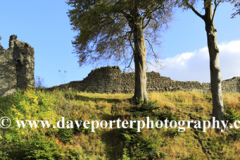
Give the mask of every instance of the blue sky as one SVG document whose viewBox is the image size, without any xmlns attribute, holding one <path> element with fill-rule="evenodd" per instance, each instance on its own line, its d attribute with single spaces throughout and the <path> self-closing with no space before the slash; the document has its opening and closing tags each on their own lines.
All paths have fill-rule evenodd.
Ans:
<svg viewBox="0 0 240 160">
<path fill-rule="evenodd" d="M 78 58 L 72 53 L 74 49 L 71 43 L 77 33 L 71 30 L 70 22 L 66 13 L 70 8 L 64 1 L 54 0 L 48 1 L 44 0 L 40 1 L 27 1 L 9 0 L 7 1 L 2 1 L 0 7 L 0 34 L 3 38 L 0 42 L 6 50 L 8 47 L 9 36 L 13 34 L 17 35 L 19 40 L 29 43 L 35 50 L 35 75 L 44 78 L 45 85 L 49 87 L 72 81 L 81 80 L 87 76 L 94 67 L 95 64 L 81 67 L 77 64 Z M 149 71 L 160 72 L 161 75 L 169 77 L 174 80 L 191 81 L 209 82 L 210 78 L 209 67 L 209 61 L 207 49 L 207 42 L 204 22 L 190 10 L 184 12 L 180 9 L 176 9 L 174 13 L 174 19 L 169 23 L 170 27 L 161 34 L 161 47 L 155 48 L 155 51 L 159 53 L 162 63 L 165 67 L 161 70 L 149 65 Z M 222 3 L 217 10 L 214 23 L 217 30 L 217 35 L 220 51 L 220 65 L 223 79 L 227 79 L 236 76 L 240 76 L 240 32 L 239 28 L 240 24 L 240 15 L 233 19 L 230 18 L 233 12 L 233 5 L 226 3 Z M 198 6 L 199 13 L 205 14 L 200 3 Z"/>
</svg>

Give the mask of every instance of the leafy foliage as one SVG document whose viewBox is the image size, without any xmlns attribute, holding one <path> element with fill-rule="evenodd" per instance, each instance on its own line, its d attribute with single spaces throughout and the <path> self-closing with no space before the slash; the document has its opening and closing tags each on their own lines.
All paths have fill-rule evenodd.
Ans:
<svg viewBox="0 0 240 160">
<path fill-rule="evenodd" d="M 229 122 L 229 123 L 233 123 L 238 120 L 240 119 L 240 101 L 240 97 L 239 98 L 238 97 L 239 103 L 235 104 L 236 103 L 230 103 L 226 104 L 226 115 L 225 113 L 226 120 L 230 121 Z"/>
<path fill-rule="evenodd" d="M 137 132 L 137 124 L 135 123 L 133 127 L 135 128 L 131 129 L 124 129 L 123 128 L 122 133 L 125 139 L 125 147 L 126 147 L 125 151 L 128 156 L 132 159 L 149 159 L 162 158 L 166 155 L 159 151 L 159 146 L 164 145 L 164 141 L 163 139 L 158 137 L 157 130 L 155 129 L 148 129 L 144 128 L 141 132 Z M 143 118 L 147 117 L 150 117 L 155 120 L 159 117 L 163 118 L 165 114 L 164 114 L 162 110 L 161 112 L 159 107 L 157 107 L 157 101 L 153 102 L 149 101 L 146 102 L 141 104 L 141 106 L 133 106 L 129 109 L 126 109 L 126 111 L 130 112 L 130 120 L 139 120 L 141 119 L 147 121 Z M 171 137 L 173 137 L 180 134 L 177 130 L 172 130 L 168 133 L 168 137 L 171 133 Z M 170 120 L 171 118 L 176 116 L 171 114 Z"/>
<path fill-rule="evenodd" d="M 47 129 L 39 127 L 35 128 L 34 127 L 30 128 L 27 124 L 23 129 L 23 127 L 19 128 L 16 123 L 13 123 L 11 127 L 5 132 L 0 140 L 4 142 L 4 146 L 1 146 L 4 152 L 0 152 L 0 154 L 7 159 L 47 159 L 51 160 L 56 159 L 75 159 L 80 155 L 75 151 L 74 151 L 69 143 L 66 145 L 62 145 L 58 140 L 54 138 L 54 135 L 58 135 L 62 138 L 64 142 L 69 139 L 69 135 L 63 135 L 58 133 L 58 130 L 51 127 Z M 0 101 L 3 102 L 7 99 L 6 103 L 0 103 L 6 106 L 5 114 L 6 116 L 6 110 L 8 114 L 10 119 L 14 122 L 18 120 L 48 120 L 54 123 L 59 117 L 54 110 L 57 101 L 49 93 L 45 93 L 40 91 L 36 91 L 30 88 L 23 94 L 20 90 L 12 97 L 1 98 Z"/>
<path fill-rule="evenodd" d="M 88 1 L 82 0 L 69 0 L 67 3 L 73 8 L 68 12 L 73 30 L 78 31 L 78 34 L 73 42 L 75 49 L 75 53 L 79 55 L 79 64 L 82 65 L 85 63 L 92 63 L 92 61 L 99 63 L 109 59 L 120 61 L 126 60 L 129 62 L 132 58 L 132 54 L 129 55 L 129 47 L 133 49 L 133 45 L 135 42 L 133 39 L 133 32 L 135 32 L 134 24 L 137 23 L 134 18 L 134 14 L 139 14 L 141 17 L 141 25 L 146 37 L 152 42 L 156 42 L 160 34 L 159 33 L 160 29 L 170 20 L 171 4 L 163 0 L 152 1 L 136 0 L 92 0 Z M 149 51 L 153 50 L 151 47 Z"/>
</svg>

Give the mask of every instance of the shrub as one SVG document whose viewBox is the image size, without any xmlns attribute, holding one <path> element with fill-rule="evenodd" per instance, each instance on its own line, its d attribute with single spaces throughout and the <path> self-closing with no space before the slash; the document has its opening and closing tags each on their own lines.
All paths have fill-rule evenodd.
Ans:
<svg viewBox="0 0 240 160">
<path fill-rule="evenodd" d="M 122 129 L 121 131 L 125 141 L 125 145 L 124 156 L 126 158 L 130 157 L 130 159 L 148 159 L 159 158 L 159 146 L 162 141 L 162 139 L 158 137 L 157 136 L 156 132 L 153 131 L 155 130 L 148 131 L 150 130 L 144 128 L 141 132 L 137 132 L 137 125 L 135 122 L 133 125 L 133 129 Z M 154 102 L 150 102 L 142 103 L 141 106 L 134 106 L 129 109 L 126 109 L 126 111 L 130 112 L 130 120 L 135 120 L 144 119 L 145 117 L 149 117 L 156 118 L 157 114 L 156 110 L 159 110 L 159 107 L 156 107 L 157 103 L 156 101 Z"/>
<path fill-rule="evenodd" d="M 35 128 L 31 128 L 28 126 L 19 128 L 16 123 L 13 123 L 11 127 L 2 135 L 0 137 L 0 145 L 0 151 L 1 149 L 0 156 L 4 159 L 47 159 L 51 160 L 58 159 L 79 159 L 79 153 L 76 152 L 68 142 L 72 142 L 71 134 L 68 130 L 64 130 L 65 132 L 51 127 L 47 129 L 39 127 Z M 4 104 L 9 107 L 4 112 L 8 112 L 9 117 L 12 121 L 23 120 L 23 121 L 30 120 L 51 120 L 52 124 L 56 122 L 59 118 L 59 117 L 54 110 L 56 103 L 56 99 L 49 93 L 45 93 L 41 91 L 35 91 L 34 89 L 28 88 L 24 93 L 24 95 L 22 91 L 18 90 L 16 94 L 12 97 L 5 97 L 6 103 Z M 64 144 L 55 137 L 55 135 L 58 135 L 62 141 L 67 144 Z M 1 97 L 0 102 L 5 101 Z"/>
</svg>

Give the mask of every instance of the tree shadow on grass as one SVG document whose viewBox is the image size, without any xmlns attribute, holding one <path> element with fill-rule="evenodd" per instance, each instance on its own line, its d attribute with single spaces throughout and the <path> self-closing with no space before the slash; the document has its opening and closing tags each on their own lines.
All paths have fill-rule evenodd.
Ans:
<svg viewBox="0 0 240 160">
<path fill-rule="evenodd" d="M 105 152 L 107 153 L 109 159 L 115 159 L 117 160 L 122 158 L 124 145 L 124 138 L 122 134 L 121 133 L 121 129 L 114 128 L 107 131 L 105 131 L 101 136 L 101 141 L 102 141 L 106 144 L 105 148 Z"/>
<path fill-rule="evenodd" d="M 126 114 L 125 115 L 119 114 L 109 115 L 111 114 L 102 114 L 101 117 L 102 120 L 107 120 L 105 121 L 113 120 L 117 121 L 118 119 L 123 120 L 129 118 L 130 115 Z M 116 126 L 116 124 L 113 124 L 113 126 Z"/>
<path fill-rule="evenodd" d="M 102 114 L 101 117 L 102 120 L 106 120 L 108 123 L 110 119 L 111 120 L 114 121 L 115 119 L 115 122 L 112 122 L 112 126 L 111 127 L 109 122 L 108 124 L 108 127 L 109 129 L 102 133 L 101 137 L 101 141 L 105 143 L 105 153 L 107 153 L 109 159 L 115 159 L 117 160 L 122 158 L 123 156 L 123 150 L 125 146 L 125 139 L 122 133 L 123 133 L 123 130 L 121 125 L 121 121 L 125 119 L 129 119 L 130 115 L 126 113 L 125 114 L 121 113 L 120 112 L 119 108 L 115 105 L 112 105 L 110 114 Z M 117 120 L 120 119 L 120 128 L 118 128 L 117 124 Z M 123 107 L 123 108 L 125 111 L 127 107 Z"/>
</svg>

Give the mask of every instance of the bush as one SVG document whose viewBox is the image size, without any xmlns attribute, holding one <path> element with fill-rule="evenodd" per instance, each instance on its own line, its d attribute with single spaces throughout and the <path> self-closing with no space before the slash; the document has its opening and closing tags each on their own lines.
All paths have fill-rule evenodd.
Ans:
<svg viewBox="0 0 240 160">
<path fill-rule="evenodd" d="M 72 134 L 67 130 L 61 130 L 55 129 L 51 127 L 47 129 L 39 127 L 37 128 L 31 128 L 28 126 L 19 128 L 15 122 L 4 134 L 0 134 L 0 153 L 0 157 L 3 159 L 47 159 L 51 160 L 58 159 L 79 159 L 79 154 L 72 147 L 69 142 L 73 141 L 72 140 Z M 21 120 L 25 121 L 28 120 L 51 120 L 53 125 L 59 118 L 54 109 L 57 101 L 50 93 L 46 93 L 39 91 L 35 91 L 34 89 L 28 88 L 24 93 L 24 95 L 22 91 L 18 90 L 16 94 L 12 97 L 8 97 L 0 98 L 0 104 L 6 105 L 6 110 L 0 111 L 5 115 L 7 112 L 9 117 L 12 121 Z M 65 144 L 64 144 L 56 138 L 55 139 L 55 135 L 59 136 L 59 137 Z M 2 108 L 4 107 L 0 106 Z"/>
<path fill-rule="evenodd" d="M 225 116 L 228 121 L 229 119 L 229 123 L 235 123 L 233 122 L 240 119 L 240 97 L 238 98 L 239 102 L 238 104 L 231 103 L 226 105 L 226 111 Z"/>
<path fill-rule="evenodd" d="M 133 125 L 133 129 L 122 129 L 121 131 L 124 138 L 125 143 L 124 156 L 125 158 L 136 159 L 150 159 L 159 158 L 159 146 L 162 141 L 162 139 L 158 137 L 157 136 L 156 132 L 154 132 L 154 130 L 149 131 L 149 129 L 144 129 L 140 132 L 137 132 L 137 125 L 135 122 Z M 126 109 L 126 111 L 130 112 L 130 120 L 138 120 L 147 117 L 157 118 L 157 114 L 156 110 L 160 109 L 158 108 L 160 107 L 156 107 L 157 102 L 145 102 L 147 103 L 142 103 L 141 106 L 134 106 L 129 109 Z"/>
</svg>

